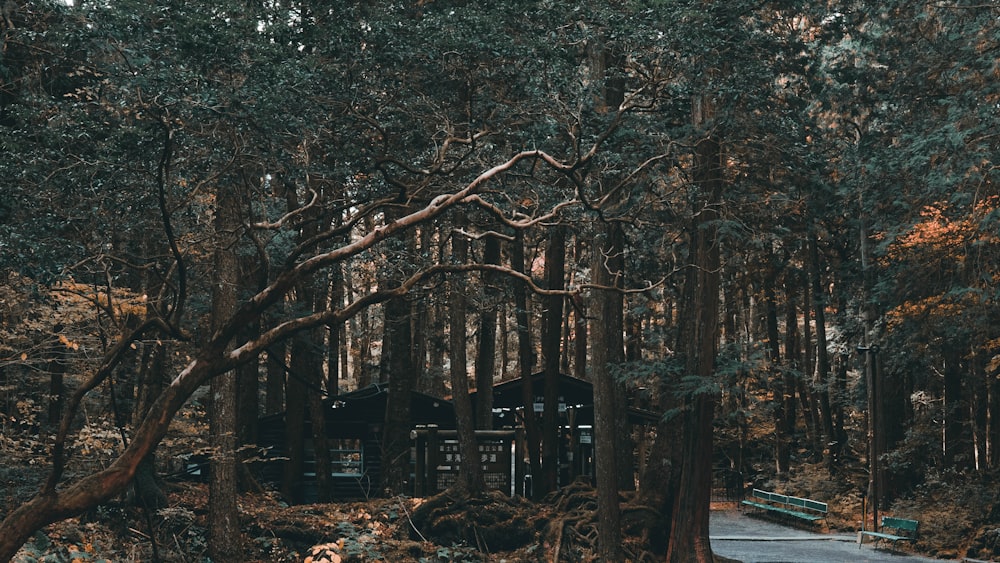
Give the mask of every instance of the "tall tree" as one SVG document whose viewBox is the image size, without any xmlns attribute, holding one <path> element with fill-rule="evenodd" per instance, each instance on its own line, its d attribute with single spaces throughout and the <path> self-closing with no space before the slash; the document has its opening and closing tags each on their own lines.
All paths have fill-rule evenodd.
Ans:
<svg viewBox="0 0 1000 563">
<path fill-rule="evenodd" d="M 543 313 L 541 343 L 544 371 L 542 424 L 542 473 L 540 482 L 532 483 L 546 493 L 558 489 L 558 470 L 561 438 L 560 434 L 559 387 L 561 343 L 563 320 L 563 296 L 557 292 L 544 298 L 545 306 Z M 546 289 L 555 292 L 564 289 L 565 277 L 565 227 L 555 227 L 550 233 L 545 252 L 545 271 Z"/>
<path fill-rule="evenodd" d="M 484 307 L 481 311 L 478 335 L 478 343 L 475 364 L 476 389 L 483 391 L 476 395 L 477 429 L 492 429 L 492 394 L 485 391 L 492 388 L 496 371 L 498 306 L 496 289 L 497 277 L 494 272 L 485 272 L 483 276 L 484 294 Z M 500 264 L 501 242 L 497 236 L 489 235 L 484 238 L 483 264 Z"/>
<path fill-rule="evenodd" d="M 412 393 L 415 382 L 410 351 L 412 338 L 410 313 L 411 305 L 407 296 L 400 296 L 388 301 L 384 307 L 384 331 L 381 369 L 388 381 L 388 393 L 382 442 L 382 461 L 383 483 L 388 492 L 398 494 L 405 493 L 409 474 L 409 433 L 412 426 Z M 385 283 L 390 288 L 400 287 L 405 280 L 405 273 L 391 265 Z M 408 241 L 405 235 L 392 241 L 393 254 L 397 256 L 406 252 Z"/>
<path fill-rule="evenodd" d="M 467 353 L 467 292 L 466 281 L 463 276 L 454 275 L 449 282 L 449 343 L 451 366 L 451 381 L 455 410 L 461 460 L 457 485 L 463 493 L 472 495 L 481 493 L 485 488 L 485 483 L 479 460 L 472 401 L 469 392 L 468 362 Z M 462 234 L 454 233 L 452 237 L 452 257 L 459 265 L 468 261 L 468 242 Z M 463 217 L 457 221 L 460 226 L 466 222 Z M 486 393 L 487 389 L 479 389 L 479 394 Z"/>
<path fill-rule="evenodd" d="M 692 123 L 704 135 L 695 146 L 693 184 L 696 193 L 689 232 L 689 268 L 684 289 L 685 303 L 682 313 L 681 348 L 684 354 L 685 372 L 699 382 L 686 400 L 679 483 L 669 534 L 667 560 L 671 562 L 710 562 L 714 560 L 708 535 L 709 511 L 712 484 L 710 471 L 713 434 L 712 427 L 717 392 L 711 382 L 719 340 L 719 298 L 721 258 L 718 223 L 724 182 L 722 177 L 723 163 L 721 144 L 711 133 L 710 125 L 716 117 L 714 103 L 709 95 L 701 95 L 694 100 L 692 108 Z"/>
<path fill-rule="evenodd" d="M 621 469 L 618 458 L 632 459 L 621 450 L 625 445 L 616 429 L 623 426 L 619 418 L 625 409 L 623 394 L 613 378 L 611 366 L 622 362 L 623 350 L 621 323 L 623 313 L 621 305 L 622 295 L 611 290 L 595 292 L 592 309 L 595 320 L 590 331 L 592 339 L 592 375 L 594 394 L 594 417 L 596 478 L 598 497 L 598 548 L 601 559 L 608 561 L 623 561 L 619 500 L 620 476 Z M 610 288 L 617 288 L 622 274 L 620 269 L 611 269 L 616 265 L 620 266 L 622 261 L 610 255 L 619 245 L 606 235 L 595 240 L 592 271 L 594 285 Z M 613 237 L 617 230 L 614 226 L 607 226 Z M 631 462 L 628 473 L 631 478 Z"/>
<path fill-rule="evenodd" d="M 209 486 L 209 552 L 213 560 L 223 562 L 235 562 L 244 560 L 237 504 L 238 487 L 237 472 L 237 404 L 236 371 L 229 371 L 211 380 L 210 387 L 211 402 L 210 431 L 210 445 L 212 449 Z M 241 232 L 242 220 L 237 186 L 231 180 L 222 182 L 216 194 L 215 228 L 218 244 L 215 250 L 212 301 L 212 327 L 216 332 L 224 326 L 224 320 L 236 311 L 240 274 L 240 266 L 236 248 Z"/>
<path fill-rule="evenodd" d="M 522 280 L 514 285 L 514 299 L 516 330 L 518 338 L 518 367 L 522 392 L 521 411 L 522 423 L 525 428 L 525 448 L 529 474 L 533 476 L 543 475 L 540 455 L 541 447 L 541 430 L 534 409 L 533 373 L 535 358 L 530 321 L 531 317 L 528 307 L 528 285 Z M 525 275 L 524 234 L 519 230 L 511 246 L 511 268 L 521 275 Z M 533 481 L 531 495 L 538 500 L 543 493 L 541 485 L 535 485 Z"/>
</svg>

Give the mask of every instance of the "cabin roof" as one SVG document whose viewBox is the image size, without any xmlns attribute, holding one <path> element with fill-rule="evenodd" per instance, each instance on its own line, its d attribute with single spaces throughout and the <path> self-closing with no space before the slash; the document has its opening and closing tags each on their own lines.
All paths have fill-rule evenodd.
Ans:
<svg viewBox="0 0 1000 563">
<path fill-rule="evenodd" d="M 380 424 L 384 421 L 388 400 L 389 388 L 384 384 L 373 384 L 361 389 L 326 398 L 323 402 L 327 422 Z M 414 424 L 435 424 L 447 428 L 454 427 L 455 421 L 454 409 L 451 401 L 416 391 L 412 391 L 411 413 Z M 285 411 L 263 416 L 260 422 L 284 421 Z"/>
</svg>

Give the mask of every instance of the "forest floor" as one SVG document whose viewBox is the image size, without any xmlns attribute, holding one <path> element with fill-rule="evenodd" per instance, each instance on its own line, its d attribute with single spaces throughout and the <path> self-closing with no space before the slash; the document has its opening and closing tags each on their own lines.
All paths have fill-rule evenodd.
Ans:
<svg viewBox="0 0 1000 563">
<path fill-rule="evenodd" d="M 243 546 L 247 561 L 334 563 L 390 562 L 398 563 L 475 562 L 593 561 L 593 494 L 579 483 L 541 503 L 496 495 L 474 501 L 445 502 L 432 518 L 417 517 L 425 500 L 406 497 L 381 498 L 360 502 L 288 506 L 273 493 L 241 495 L 240 504 Z M 713 502 L 712 535 L 717 554 L 735 561 L 890 561 L 904 563 L 968 557 L 988 561 L 1000 552 L 996 540 L 1000 526 L 970 527 L 964 506 L 913 501 L 892 511 L 921 521 L 922 535 L 916 545 L 900 545 L 897 554 L 873 551 L 868 543 L 861 548 L 851 541 L 860 525 L 860 513 L 848 500 L 824 497 L 820 491 L 832 485 L 817 472 L 806 472 L 805 476 L 788 481 L 786 489 L 796 484 L 803 495 L 809 482 L 818 489 L 812 495 L 832 501 L 828 521 L 817 526 L 795 526 L 739 511 L 734 502 Z M 121 499 L 75 518 L 51 526 L 33 538 L 14 560 L 19 563 L 95 561 L 126 562 L 146 561 L 207 562 L 207 485 L 181 481 L 166 483 L 170 506 L 148 515 Z M 6 509 L 32 492 L 43 475 L 39 462 L 11 465 L 10 451 L 3 451 L 2 482 L 6 483 L 2 501 Z M 625 546 L 634 561 L 662 560 L 643 552 L 641 538 L 627 535 Z M 961 496 L 962 486 L 951 491 Z"/>
<path fill-rule="evenodd" d="M 360 502 L 289 506 L 275 493 L 243 494 L 240 499 L 242 542 L 247 561 L 271 562 L 352 563 L 384 562 L 403 563 L 474 562 L 594 561 L 595 523 L 593 490 L 576 482 L 540 504 L 497 494 L 474 500 L 435 499 L 433 511 L 428 500 L 405 497 L 375 498 Z M 165 480 L 168 508 L 147 513 L 131 504 L 125 496 L 77 517 L 50 526 L 30 540 L 15 559 L 18 563 L 55 562 L 207 562 L 207 485 L 195 481 Z M 941 559 L 1000 560 L 1000 489 L 992 475 L 956 473 L 924 476 L 921 484 L 881 513 L 920 520 L 920 539 L 913 545 L 900 545 L 900 551 Z M 4 514 L 34 494 L 48 471 L 49 431 L 27 414 L 43 411 L 29 399 L 23 398 L 8 407 L 0 425 L 0 508 Z M 809 531 L 842 536 L 853 535 L 861 526 L 863 469 L 846 464 L 832 477 L 824 465 L 799 461 L 786 480 L 755 477 L 754 486 L 827 502 L 831 506 L 827 520 Z M 107 466 L 121 448 L 121 435 L 109 416 L 92 403 L 73 448 L 73 460 L 67 469 L 68 480 Z M 167 474 L 182 460 L 206 446 L 205 408 L 195 399 L 177 418 L 158 453 L 162 472 Z M 637 532 L 645 516 L 641 508 L 630 507 L 623 512 L 624 546 L 632 561 L 663 560 L 647 551 L 648 542 Z M 720 554 L 731 556 L 743 552 L 726 531 L 713 524 Z M 739 513 L 732 502 L 713 503 L 715 514 L 735 515 L 744 526 L 759 518 Z M 864 561 L 861 552 L 850 560 Z"/>
</svg>

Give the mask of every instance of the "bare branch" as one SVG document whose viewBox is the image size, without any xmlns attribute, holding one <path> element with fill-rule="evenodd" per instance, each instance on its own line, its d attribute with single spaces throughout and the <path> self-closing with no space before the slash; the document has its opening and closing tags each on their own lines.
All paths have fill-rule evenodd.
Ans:
<svg viewBox="0 0 1000 563">
<path fill-rule="evenodd" d="M 53 492 L 61 477 L 67 460 L 66 453 L 70 429 L 75 418 L 82 399 L 92 390 L 102 383 L 123 360 L 132 343 L 141 339 L 145 333 L 155 328 L 159 328 L 163 333 L 172 333 L 172 329 L 160 319 L 152 318 L 146 320 L 129 333 L 122 336 L 106 354 L 102 364 L 81 386 L 76 389 L 66 405 L 55 439 L 52 452 L 52 468 L 41 492 L 42 496 Z"/>
<path fill-rule="evenodd" d="M 474 272 L 492 272 L 513 278 L 525 284 L 530 291 L 541 296 L 557 296 L 572 297 L 586 290 L 599 291 L 608 291 L 625 295 L 644 293 L 663 285 L 666 279 L 637 288 L 629 289 L 597 284 L 580 284 L 573 288 L 556 290 L 544 288 L 536 284 L 530 276 L 506 266 L 495 264 L 480 264 L 437 264 L 413 274 L 397 287 L 375 291 L 359 298 L 341 309 L 327 310 L 288 320 L 275 326 L 258 337 L 232 350 L 228 355 L 226 368 L 231 369 L 250 360 L 276 343 L 289 337 L 295 333 L 320 326 L 345 322 L 366 308 L 407 294 L 419 284 L 436 276 L 451 273 Z"/>
<path fill-rule="evenodd" d="M 515 240 L 515 237 L 491 230 L 480 233 L 472 233 L 462 229 L 454 229 L 453 232 L 471 240 L 480 240 L 489 237 L 493 237 L 504 240 L 511 241 Z"/>
<path fill-rule="evenodd" d="M 309 189 L 311 196 L 311 200 L 305 205 L 297 208 L 284 215 L 275 222 L 263 222 L 253 223 L 251 226 L 256 229 L 274 230 L 282 228 L 286 222 L 307 211 L 315 206 L 319 197 L 317 192 L 313 189 Z"/>
<path fill-rule="evenodd" d="M 526 229 L 539 224 L 542 224 L 557 218 L 561 210 L 567 207 L 581 203 L 579 199 L 573 199 L 561 202 L 555 206 L 546 214 L 536 217 L 529 217 L 525 219 L 509 219 L 499 207 L 484 200 L 478 195 L 472 195 L 466 198 L 465 202 L 469 203 L 473 203 L 488 211 L 504 224 L 512 228 L 519 229 Z"/>
<path fill-rule="evenodd" d="M 173 130 L 169 123 L 169 116 L 165 113 L 160 120 L 164 135 L 164 142 L 161 157 L 157 167 L 158 203 L 165 236 L 177 267 L 178 281 L 178 290 L 173 308 L 167 314 L 168 324 L 178 325 L 182 317 L 186 298 L 186 262 L 178 246 L 167 205 L 166 194 L 166 186 L 171 177 L 171 169 L 173 154 Z"/>
<path fill-rule="evenodd" d="M 624 178 L 620 181 L 605 194 L 599 200 L 595 205 L 598 208 L 603 209 L 610 199 L 619 192 L 640 173 L 653 164 L 670 157 L 670 153 L 664 153 L 650 158 L 641 163 Z"/>
</svg>

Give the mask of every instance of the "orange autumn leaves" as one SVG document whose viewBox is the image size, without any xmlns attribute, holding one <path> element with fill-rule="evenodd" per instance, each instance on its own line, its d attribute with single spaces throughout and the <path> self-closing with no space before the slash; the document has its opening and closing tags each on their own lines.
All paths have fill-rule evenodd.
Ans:
<svg viewBox="0 0 1000 563">
<path fill-rule="evenodd" d="M 905 270 L 901 277 L 909 286 L 902 301 L 887 312 L 888 327 L 892 329 L 907 321 L 929 322 L 936 324 L 958 322 L 972 309 L 990 305 L 992 301 L 988 288 L 1000 285 L 1000 270 L 996 267 L 1000 257 L 1000 237 L 994 221 L 987 221 L 1000 213 L 1000 197 L 992 196 L 982 199 L 964 213 L 943 202 L 924 207 L 917 222 L 887 246 L 880 265 L 888 269 L 902 266 Z"/>
</svg>

